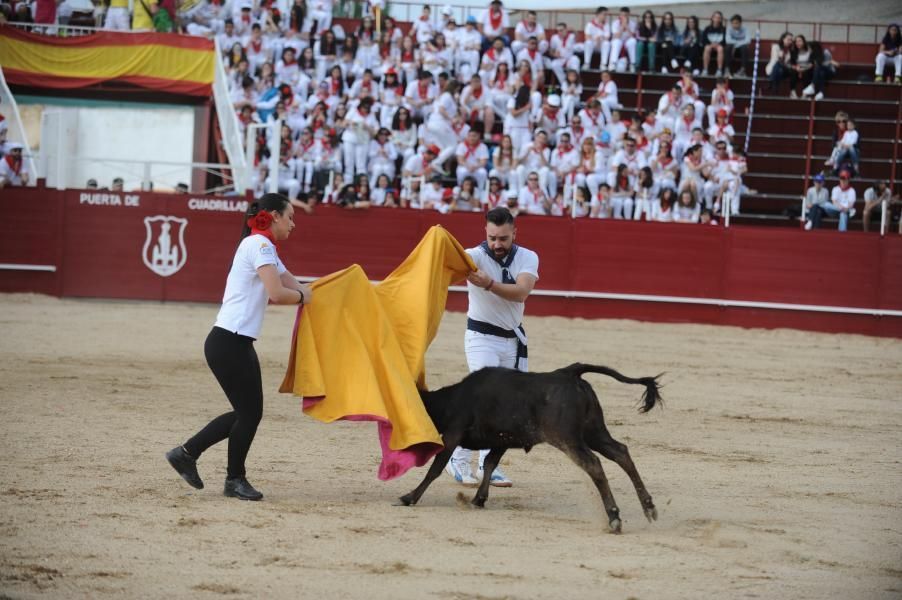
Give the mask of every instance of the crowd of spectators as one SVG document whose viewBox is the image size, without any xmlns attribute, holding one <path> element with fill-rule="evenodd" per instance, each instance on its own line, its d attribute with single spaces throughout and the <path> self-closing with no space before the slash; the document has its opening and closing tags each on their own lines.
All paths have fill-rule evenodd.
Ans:
<svg viewBox="0 0 902 600">
<path fill-rule="evenodd" d="M 298 206 L 309 211 L 316 202 L 334 202 L 350 208 L 394 206 L 453 211 L 482 210 L 503 204 L 520 213 L 664 220 L 708 220 L 725 210 L 738 211 L 747 159 L 733 143 L 731 78 L 751 73 L 752 37 L 739 14 L 726 19 L 716 10 L 705 27 L 693 16 L 680 26 L 670 11 L 659 18 L 647 9 L 636 19 L 627 7 L 612 12 L 602 6 L 585 26 L 583 43 L 563 22 L 547 32 L 531 11 L 513 26 L 501 1 L 495 0 L 480 14 L 455 23 L 450 6 L 436 11 L 428 4 L 406 33 L 389 17 L 377 22 L 370 11 L 351 32 L 332 22 L 333 1 L 175 0 L 138 0 L 129 16 L 127 0 L 111 0 L 102 21 L 108 29 L 175 30 L 216 39 L 226 64 L 232 101 L 241 127 L 280 120 L 278 172 L 268 173 L 266 132 L 254 137 L 256 157 L 254 181 L 259 192 L 272 181 Z M 788 78 L 791 96 L 823 97 L 824 86 L 839 66 L 820 44 L 787 32 L 772 47 L 765 72 L 771 94 Z M 638 70 L 674 73 L 679 78 L 652 111 L 625 112 L 612 73 Z M 851 177 L 858 172 L 858 141 L 850 118 L 844 122 L 828 166 Z M 899 81 L 899 27 L 892 24 L 881 44 L 877 60 L 878 80 L 889 63 Z M 596 66 L 602 71 L 598 91 L 585 99 L 579 71 Z M 704 94 L 693 78 L 702 73 L 716 76 L 715 88 Z M 67 0 L 70 16 L 81 0 Z M 33 15 L 48 22 L 49 8 Z"/>
<path fill-rule="evenodd" d="M 287 16 L 248 3 L 237 5 L 233 14 L 200 22 L 196 15 L 188 26 L 194 33 L 212 32 L 225 56 L 233 101 L 241 127 L 280 119 L 278 173 L 268 173 L 267 138 L 255 137 L 257 160 L 255 182 L 261 190 L 272 180 L 300 207 L 310 211 L 316 201 L 335 202 L 351 208 L 398 206 L 450 211 L 482 210 L 503 204 L 520 213 L 644 219 L 700 221 L 723 211 L 727 199 L 733 212 L 738 212 L 746 156 L 733 143 L 733 94 L 723 73 L 731 55 L 748 62 L 747 39 L 717 37 L 719 12 L 700 39 L 698 56 L 685 54 L 682 35 L 669 38 L 676 46 L 658 53 L 656 42 L 640 39 L 655 22 L 650 12 L 644 16 L 642 32 L 626 8 L 610 19 L 602 8 L 588 25 L 585 45 L 563 22 L 547 33 L 531 11 L 513 29 L 500 0 L 458 25 L 446 8 L 436 18 L 427 4 L 406 35 L 389 17 L 377 24 L 371 16 L 364 17 L 356 31 L 343 31 L 301 0 L 296 0 Z M 651 112 L 624 112 L 612 73 L 636 68 L 638 59 L 655 68 L 659 54 L 680 78 Z M 597 92 L 584 98 L 579 69 L 600 56 L 604 68 Z M 704 94 L 694 79 L 695 59 L 704 70 L 714 66 L 720 74 L 712 91 Z M 716 38 L 726 45 L 718 52 Z"/>
</svg>

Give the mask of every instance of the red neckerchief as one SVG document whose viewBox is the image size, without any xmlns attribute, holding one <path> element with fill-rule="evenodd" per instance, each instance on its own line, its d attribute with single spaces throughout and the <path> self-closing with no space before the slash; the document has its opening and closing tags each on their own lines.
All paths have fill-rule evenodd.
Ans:
<svg viewBox="0 0 902 600">
<path fill-rule="evenodd" d="M 456 126 L 452 123 L 451 128 L 452 126 L 452 130 L 458 135 L 459 138 L 459 132 L 462 130 L 464 123 L 459 124 L 461 125 Z"/>
<path fill-rule="evenodd" d="M 246 125 L 253 121 L 252 116 L 244 116 L 244 114 L 242 113 L 238 113 L 238 118 L 241 123 Z"/>
<path fill-rule="evenodd" d="M 570 149 L 565 149 L 561 146 L 558 150 L 559 154 L 559 158 L 562 158 L 564 154 L 569 153 Z"/>
<path fill-rule="evenodd" d="M 15 159 L 11 154 L 7 154 L 4 158 L 7 163 L 16 176 L 19 176 L 23 162 L 21 158 Z"/>
<path fill-rule="evenodd" d="M 537 50 L 535 50 L 527 49 L 527 52 L 530 57 L 530 60 L 534 61 L 536 56 Z"/>
<path fill-rule="evenodd" d="M 604 26 L 604 25 L 598 23 L 597 18 L 593 18 L 591 22 L 597 29 L 602 30 L 603 30 Z"/>
<path fill-rule="evenodd" d="M 638 150 L 647 147 L 649 142 L 647 138 L 643 136 L 643 137 L 639 138 L 642 140 L 641 143 L 638 140 L 636 145 L 637 149 Z"/>
<path fill-rule="evenodd" d="M 717 124 L 717 132 L 714 137 L 719 137 L 723 135 L 725 130 L 726 125 L 720 126 L 722 125 Z"/>
<path fill-rule="evenodd" d="M 584 128 L 580 127 L 579 128 L 571 126 L 571 132 L 573 136 L 578 138 L 582 138 L 584 134 L 583 135 Z"/>
<path fill-rule="evenodd" d="M 291 140 L 282 139 L 280 146 L 280 157 L 287 157 L 291 150 L 292 144 Z"/>
<path fill-rule="evenodd" d="M 600 113 L 597 114 L 593 116 L 593 114 L 591 110 L 585 110 L 586 114 L 592 122 L 593 126 L 597 127 L 598 123 L 598 120 L 600 116 Z"/>
<path fill-rule="evenodd" d="M 422 16 L 418 19 L 421 21 L 425 21 L 424 22 L 428 21 L 428 19 L 426 15 L 420 15 Z"/>
<path fill-rule="evenodd" d="M 491 27 L 493 31 L 500 29 L 502 22 L 503 18 L 503 14 L 501 10 L 495 11 L 490 9 L 489 16 Z"/>
<path fill-rule="evenodd" d="M 531 87 L 531 69 L 523 78 L 523 82 L 525 86 Z"/>
<path fill-rule="evenodd" d="M 400 121 L 399 119 L 399 130 L 402 131 L 402 132 L 407 130 L 408 129 L 407 122 L 405 121 Z"/>
<path fill-rule="evenodd" d="M 623 176 L 618 179 L 618 191 L 626 190 L 627 188 L 629 179 L 628 176 Z"/>
<path fill-rule="evenodd" d="M 698 159 L 693 159 L 692 155 L 687 155 L 686 157 L 689 161 L 690 162 L 696 165 L 701 164 L 702 160 L 701 156 L 700 155 Z"/>
<path fill-rule="evenodd" d="M 695 98 L 697 94 L 693 91 L 695 88 L 695 84 L 691 82 L 687 84 L 684 82 L 682 86 L 683 92 L 693 98 Z"/>
<path fill-rule="evenodd" d="M 493 208 L 497 207 L 501 202 L 502 196 L 500 192 L 494 192 L 496 193 L 489 192 L 487 197 L 489 206 Z"/>
<path fill-rule="evenodd" d="M 331 86 L 331 90 L 333 95 L 337 94 L 340 88 L 341 83 L 340 80 L 336 80 L 334 77 L 330 79 Z"/>
<path fill-rule="evenodd" d="M 250 23 L 250 15 L 243 15 L 242 17 L 242 21 L 245 23 Z"/>
<path fill-rule="evenodd" d="M 308 144 L 302 144 L 302 154 L 306 154 L 307 151 L 314 145 L 315 141 L 315 139 L 311 139 L 310 143 Z"/>
<path fill-rule="evenodd" d="M 256 41 L 252 40 L 250 42 L 250 47 L 253 48 L 254 53 L 260 53 L 262 49 L 263 40 L 261 39 Z"/>
<path fill-rule="evenodd" d="M 715 104 L 719 104 L 726 105 L 727 103 L 727 97 L 725 92 L 720 92 L 718 91 L 716 96 L 715 103 Z"/>
<path fill-rule="evenodd" d="M 367 95 L 371 95 L 372 84 L 371 80 L 370 82 L 361 81 L 361 91 L 366 90 L 367 94 Z"/>
<path fill-rule="evenodd" d="M 559 108 L 547 106 L 543 108 L 544 115 L 552 121 L 556 121 Z"/>
<path fill-rule="evenodd" d="M 503 77 L 500 76 L 500 73 L 496 73 L 495 86 L 496 88 L 501 89 L 506 85 L 506 83 L 508 76 L 506 75 Z"/>
<path fill-rule="evenodd" d="M 297 60 L 295 59 L 294 59 L 290 61 L 286 60 L 283 60 L 283 64 L 286 68 L 287 67 L 297 64 Z"/>
<path fill-rule="evenodd" d="M 425 86 L 423 84 L 419 83 L 418 84 L 418 92 L 421 99 L 426 99 L 428 96 L 428 92 L 429 86 L 428 82 Z"/>
<path fill-rule="evenodd" d="M 541 194 L 541 189 L 538 189 L 537 192 L 532 191 L 531 189 L 527 188 L 528 191 L 533 195 L 534 203 L 538 203 L 539 195 L 540 192 Z"/>
<path fill-rule="evenodd" d="M 481 143 L 477 141 L 476 145 L 471 146 L 470 144 L 466 143 L 465 144 L 466 149 L 464 157 L 465 161 L 471 157 L 478 149 Z"/>
<path fill-rule="evenodd" d="M 490 47 L 486 53 L 490 60 L 494 62 L 495 60 L 495 49 L 493 45 L 492 47 Z"/>
<path fill-rule="evenodd" d="M 414 54 L 412 50 L 408 51 L 406 51 L 402 52 L 401 59 L 402 62 L 413 62 L 414 58 Z"/>
<path fill-rule="evenodd" d="M 674 160 L 671 156 L 668 156 L 664 158 L 666 159 L 661 159 L 660 162 L 662 166 L 665 166 L 669 164 Z"/>
<path fill-rule="evenodd" d="M 690 130 L 691 132 L 691 127 L 692 123 L 696 120 L 694 118 L 688 119 L 685 117 L 683 117 L 683 120 L 686 125 Z"/>
<path fill-rule="evenodd" d="M 431 162 L 426 159 L 424 155 L 422 158 L 422 163 L 423 171 L 425 172 L 426 169 Z"/>
<path fill-rule="evenodd" d="M 483 92 L 483 88 L 481 87 L 477 90 L 471 88 L 471 94 L 474 98 L 478 99 L 481 98 Z"/>
</svg>

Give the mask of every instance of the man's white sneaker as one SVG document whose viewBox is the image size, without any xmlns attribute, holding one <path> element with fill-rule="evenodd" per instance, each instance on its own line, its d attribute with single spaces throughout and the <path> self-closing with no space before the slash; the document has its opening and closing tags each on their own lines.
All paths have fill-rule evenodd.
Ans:
<svg viewBox="0 0 902 600">
<path fill-rule="evenodd" d="M 809 231 L 811 230 L 813 226 L 813 222 L 809 220 L 808 222 L 807 220 L 804 226 L 804 230 Z"/>
<path fill-rule="evenodd" d="M 824 99 L 824 95 L 823 92 L 818 92 L 814 97 L 815 101 L 819 101 Z"/>
<path fill-rule="evenodd" d="M 474 487 L 478 485 L 479 481 L 472 474 L 470 463 L 457 463 L 453 460 L 450 460 L 446 466 L 446 471 L 459 483 L 465 486 Z"/>
<path fill-rule="evenodd" d="M 811 96 L 815 94 L 815 89 L 813 85 L 814 84 L 810 84 L 804 88 L 802 92 L 803 97 L 804 96 Z"/>
<path fill-rule="evenodd" d="M 492 474 L 489 482 L 491 486 L 500 487 L 512 487 L 512 481 L 507 478 L 500 468 L 496 468 Z M 477 473 L 481 481 L 484 476 L 484 469 L 480 467 Z"/>
<path fill-rule="evenodd" d="M 670 63 L 670 65 L 673 70 L 677 70 L 679 68 L 679 64 L 677 60 L 676 59 L 672 59 Z"/>
</svg>

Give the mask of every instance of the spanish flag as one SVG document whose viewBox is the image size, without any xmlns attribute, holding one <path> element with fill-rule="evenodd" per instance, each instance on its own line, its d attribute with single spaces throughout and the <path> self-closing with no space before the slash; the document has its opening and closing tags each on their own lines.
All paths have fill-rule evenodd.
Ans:
<svg viewBox="0 0 902 600">
<path fill-rule="evenodd" d="M 210 96 L 214 77 L 215 59 L 213 42 L 204 38 L 170 34 L 148 33 L 101 32 L 79 37 L 56 37 L 33 34 L 10 26 L 0 25 L 0 65 L 6 78 L 10 83 L 43 88 L 69 89 L 86 87 L 107 81 L 122 81 L 150 89 L 184 95 Z"/>
<path fill-rule="evenodd" d="M 372 284 L 360 266 L 354 265 L 313 282 L 313 301 L 298 313 L 287 373 L 279 391 L 303 397 L 303 412 L 326 423 L 341 419 L 377 422 L 382 456 L 378 477 L 383 480 L 398 477 L 414 466 L 421 466 L 442 449 L 442 440 L 424 407 L 417 388 L 425 389 L 425 352 L 436 334 L 445 306 L 449 285 L 464 278 L 477 267 L 455 238 L 443 228 L 434 225 L 402 264 L 379 284 Z"/>
</svg>

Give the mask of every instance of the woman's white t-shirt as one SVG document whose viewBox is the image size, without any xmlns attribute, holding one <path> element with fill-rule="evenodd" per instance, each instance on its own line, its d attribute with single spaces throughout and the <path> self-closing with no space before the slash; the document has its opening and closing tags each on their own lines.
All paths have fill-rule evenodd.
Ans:
<svg viewBox="0 0 902 600">
<path fill-rule="evenodd" d="M 238 246 L 227 280 L 222 305 L 216 320 L 215 326 L 237 334 L 257 339 L 262 327 L 264 312 L 268 302 L 268 295 L 264 285 L 257 272 L 258 268 L 265 265 L 275 265 L 279 276 L 287 270 L 279 258 L 275 247 L 271 241 L 261 234 L 248 235 Z"/>
</svg>

